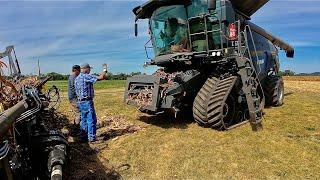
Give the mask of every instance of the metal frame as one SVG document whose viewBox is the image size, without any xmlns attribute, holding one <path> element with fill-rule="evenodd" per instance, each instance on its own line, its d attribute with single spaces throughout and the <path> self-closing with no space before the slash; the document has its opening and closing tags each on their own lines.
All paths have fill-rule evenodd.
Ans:
<svg viewBox="0 0 320 180">
<path fill-rule="evenodd" d="M 124 99 L 129 101 L 126 102 L 127 104 L 137 106 L 136 102 L 132 101 L 133 100 L 128 100 L 128 97 L 129 93 L 132 93 L 129 88 L 130 88 L 130 85 L 135 84 L 139 85 L 140 86 L 151 86 L 153 87 L 152 94 L 152 105 L 145 106 L 139 108 L 143 111 L 144 110 L 148 110 L 154 112 L 155 112 L 158 110 L 158 106 L 159 102 L 161 78 L 159 77 L 148 75 L 150 76 L 134 76 L 127 79 L 126 89 L 125 91 L 125 95 Z"/>
</svg>

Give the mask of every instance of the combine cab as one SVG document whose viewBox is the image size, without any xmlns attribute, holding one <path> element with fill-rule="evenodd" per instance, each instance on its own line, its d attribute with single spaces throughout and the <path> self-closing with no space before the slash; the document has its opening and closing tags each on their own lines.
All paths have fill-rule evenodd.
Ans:
<svg viewBox="0 0 320 180">
<path fill-rule="evenodd" d="M 250 21 L 250 17 L 269 0 L 166 0 L 151 0 L 141 6 L 136 7 L 133 11 L 136 16 L 136 22 L 140 19 L 149 19 L 150 41 L 154 51 L 154 58 L 146 65 L 155 65 L 161 68 L 152 75 L 136 76 L 127 79 L 125 95 L 126 103 L 138 107 L 140 111 L 151 114 L 158 114 L 171 110 L 176 113 L 187 108 L 192 109 L 195 121 L 202 126 L 214 128 L 220 130 L 227 130 L 249 121 L 254 131 L 262 128 L 261 122 L 263 115 L 262 109 L 266 106 L 279 106 L 283 104 L 283 93 L 284 89 L 282 78 L 278 75 L 279 67 L 278 49 L 285 50 L 287 57 L 293 57 L 294 49 L 287 43 L 275 37 Z M 135 28 L 137 36 L 138 28 L 137 22 Z"/>
</svg>

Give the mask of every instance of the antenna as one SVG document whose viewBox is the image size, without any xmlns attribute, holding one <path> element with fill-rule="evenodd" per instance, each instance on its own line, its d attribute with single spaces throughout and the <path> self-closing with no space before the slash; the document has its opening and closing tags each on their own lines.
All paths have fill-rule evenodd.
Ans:
<svg viewBox="0 0 320 180">
<path fill-rule="evenodd" d="M 40 62 L 39 58 L 38 60 L 38 74 L 39 78 L 41 75 Z"/>
</svg>

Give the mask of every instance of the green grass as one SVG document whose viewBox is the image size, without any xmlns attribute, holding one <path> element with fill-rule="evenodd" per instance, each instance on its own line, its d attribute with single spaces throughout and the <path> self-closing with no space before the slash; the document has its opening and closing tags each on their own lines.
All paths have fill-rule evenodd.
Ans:
<svg viewBox="0 0 320 180">
<path fill-rule="evenodd" d="M 161 118 L 150 118 L 146 117 L 135 109 L 124 104 L 123 99 L 123 89 L 118 88 L 123 86 L 124 82 L 118 81 L 105 86 L 96 95 L 95 103 L 98 119 L 104 116 L 124 116 L 126 120 L 142 126 L 144 130 L 134 134 L 122 136 L 115 140 L 109 140 L 103 143 L 108 144 L 108 148 L 103 148 L 98 154 L 98 159 L 94 159 L 106 167 L 110 164 L 116 167 L 121 164 L 129 164 L 131 168 L 118 172 L 126 179 L 228 179 L 232 178 L 237 179 L 320 179 L 320 174 L 320 97 L 320 82 L 285 81 L 286 91 L 285 102 L 284 106 L 265 110 L 266 114 L 263 122 L 264 130 L 260 132 L 252 132 L 249 123 L 238 128 L 225 132 L 220 132 L 200 127 L 189 118 L 178 121 Z M 69 116 L 68 103 L 64 101 L 60 109 L 65 114 Z M 97 172 L 99 168 L 90 167 Z"/>
<path fill-rule="evenodd" d="M 100 81 L 95 84 L 95 89 L 97 90 L 101 89 L 114 88 L 121 88 L 125 86 L 125 80 L 110 80 L 106 81 Z M 49 81 L 47 84 L 49 87 L 53 85 L 57 86 L 60 90 L 64 92 L 67 91 L 68 85 L 68 81 Z"/>
</svg>

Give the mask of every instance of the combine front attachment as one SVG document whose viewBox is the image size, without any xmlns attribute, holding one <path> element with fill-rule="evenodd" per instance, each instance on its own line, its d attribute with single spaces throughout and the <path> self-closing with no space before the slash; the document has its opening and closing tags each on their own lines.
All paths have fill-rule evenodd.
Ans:
<svg viewBox="0 0 320 180">
<path fill-rule="evenodd" d="M 140 111 L 152 113 L 152 112 L 156 112 L 158 108 L 159 100 L 160 84 L 164 83 L 162 78 L 149 75 L 151 76 L 135 76 L 127 79 L 125 98 L 126 103 L 130 105 L 137 106 Z"/>
</svg>

